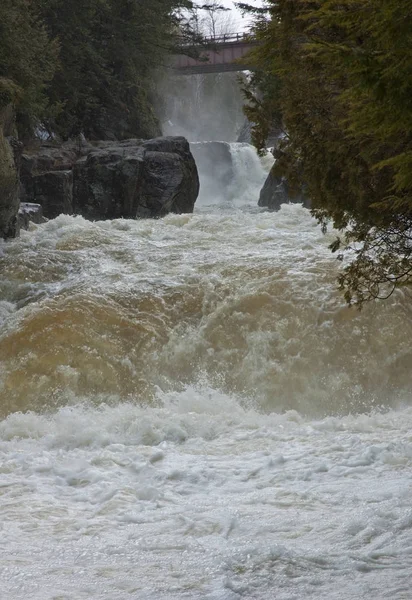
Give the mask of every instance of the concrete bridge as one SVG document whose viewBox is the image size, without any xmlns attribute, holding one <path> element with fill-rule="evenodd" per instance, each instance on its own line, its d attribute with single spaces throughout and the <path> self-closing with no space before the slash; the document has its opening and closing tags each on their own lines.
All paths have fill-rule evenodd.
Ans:
<svg viewBox="0 0 412 600">
<path fill-rule="evenodd" d="M 249 70 L 250 69 L 245 58 L 246 54 L 259 43 L 244 34 L 228 34 L 206 40 L 210 48 L 201 52 L 199 59 L 191 58 L 185 55 L 180 55 L 176 56 L 172 67 L 178 75 L 185 75 L 229 72 Z"/>
</svg>

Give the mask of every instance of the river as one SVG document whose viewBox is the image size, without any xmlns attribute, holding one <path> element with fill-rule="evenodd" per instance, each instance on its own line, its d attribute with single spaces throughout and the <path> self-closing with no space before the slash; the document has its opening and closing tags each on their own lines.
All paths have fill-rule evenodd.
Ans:
<svg viewBox="0 0 412 600">
<path fill-rule="evenodd" d="M 193 215 L 170 215 L 161 220 L 88 222 L 81 218 L 62 215 L 0 246 L 0 529 L 0 598 L 6 600 L 181 600 L 309 600 L 410 600 L 412 592 L 412 519 L 411 296 L 399 290 L 387 301 L 368 305 L 361 313 L 346 307 L 335 286 L 339 265 L 327 247 L 335 234 L 323 235 L 308 211 L 297 205 L 286 205 L 276 214 L 256 208 L 257 193 L 266 173 L 252 149 L 244 145 L 231 146 L 237 177 L 225 199 L 202 195 Z"/>
</svg>

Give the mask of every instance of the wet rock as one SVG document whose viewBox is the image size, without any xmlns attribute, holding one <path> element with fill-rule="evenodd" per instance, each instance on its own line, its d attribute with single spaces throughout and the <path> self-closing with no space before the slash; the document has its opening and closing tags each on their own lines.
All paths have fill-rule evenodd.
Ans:
<svg viewBox="0 0 412 600">
<path fill-rule="evenodd" d="M 285 182 L 280 178 L 274 175 L 273 172 L 270 172 L 260 193 L 258 204 L 258 206 L 268 208 L 271 210 L 279 210 L 281 205 L 290 201 L 287 192 Z"/>
<path fill-rule="evenodd" d="M 226 142 L 197 142 L 190 145 L 191 150 L 199 169 L 204 173 L 210 173 L 216 182 L 216 185 L 227 187 L 233 179 L 234 175 L 231 148 L 230 144 Z"/>
<path fill-rule="evenodd" d="M 18 214 L 18 220 L 20 229 L 28 229 L 31 222 L 33 223 L 40 224 L 47 220 L 44 216 L 42 207 L 40 204 L 30 203 L 21 203 Z"/>
<path fill-rule="evenodd" d="M 91 144 L 70 142 L 59 146 L 55 143 L 43 143 L 32 148 L 22 156 L 21 201 L 42 204 L 44 217 L 53 218 L 62 213 L 70 214 L 75 213 L 92 220 L 120 218 L 159 217 L 171 212 L 192 212 L 199 190 L 197 169 L 187 141 L 181 137 L 163 137 L 145 141 L 136 139 L 120 141 L 102 141 Z"/>
<path fill-rule="evenodd" d="M 102 142 L 85 157 L 76 163 L 74 170 L 74 185 L 73 192 L 75 212 L 89 219 L 101 219 L 151 217 L 159 217 L 171 212 L 192 212 L 199 190 L 199 183 L 197 169 L 187 141 L 181 137 L 162 137 L 144 142 L 140 140 L 127 140 L 119 142 Z"/>
<path fill-rule="evenodd" d="M 41 144 L 33 146 L 25 150 L 24 157 L 27 162 L 27 166 L 34 174 L 42 172 L 50 171 L 67 170 L 71 169 L 80 156 L 89 150 L 89 145 L 78 144 L 74 142 L 68 142 L 61 144 L 54 142 L 42 142 Z"/>
<path fill-rule="evenodd" d="M 137 216 L 143 216 L 150 210 L 150 216 L 162 216 L 170 212 L 179 213 L 192 213 L 199 191 L 199 181 L 197 168 L 188 143 L 185 138 L 176 138 L 159 138 L 145 142 L 143 146 L 145 152 L 142 185 L 140 192 L 140 201 Z"/>
<path fill-rule="evenodd" d="M 21 185 L 20 190 L 20 198 L 22 202 L 37 202 L 41 203 L 41 200 L 36 198 L 37 191 L 35 183 L 38 176 L 47 173 L 59 171 L 71 171 L 77 161 L 89 151 L 91 146 L 85 142 L 68 142 L 61 144 L 54 142 L 43 142 L 40 144 L 36 144 L 26 149 L 22 156 L 21 162 L 20 181 Z"/>
<path fill-rule="evenodd" d="M 137 214 L 139 202 L 139 191 L 143 168 L 144 152 L 138 141 L 134 142 L 126 142 L 105 143 L 93 150 L 85 157 L 78 161 L 74 167 L 74 211 L 88 219 L 134 218 Z"/>
<path fill-rule="evenodd" d="M 21 151 L 21 146 L 14 137 L 7 138 L 6 136 L 10 133 L 10 122 L 13 121 L 10 115 L 12 111 L 11 107 L 5 107 L 0 112 L 0 238 L 4 238 L 15 237 L 18 233 L 18 222 L 17 215 L 19 207 L 19 170 Z"/>
<path fill-rule="evenodd" d="M 287 181 L 283 178 L 276 176 L 272 169 L 268 176 L 260 193 L 258 204 L 259 207 L 264 207 L 274 211 L 279 210 L 282 204 L 289 203 L 296 203 L 303 204 L 306 208 L 310 208 L 310 201 L 302 194 L 294 196 L 289 193 Z"/>
<path fill-rule="evenodd" d="M 0 238 L 14 237 L 18 234 L 17 219 L 17 215 L 19 206 L 18 185 L 18 178 L 12 150 L 7 140 L 0 130 Z"/>
<path fill-rule="evenodd" d="M 33 177 L 34 197 L 37 203 L 42 206 L 44 216 L 50 219 L 57 217 L 60 214 L 73 214 L 73 172 L 70 170 L 64 170 L 60 171 L 51 171 L 40 174 Z"/>
</svg>

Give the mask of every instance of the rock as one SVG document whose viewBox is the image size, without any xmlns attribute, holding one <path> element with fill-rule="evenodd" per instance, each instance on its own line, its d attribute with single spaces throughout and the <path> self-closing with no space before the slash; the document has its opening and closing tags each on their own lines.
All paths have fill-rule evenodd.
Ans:
<svg viewBox="0 0 412 600">
<path fill-rule="evenodd" d="M 74 142 L 68 142 L 61 144 L 54 142 L 43 142 L 38 146 L 27 150 L 24 155 L 31 170 L 34 174 L 42 172 L 50 171 L 67 170 L 71 169 L 80 156 L 84 155 L 92 146 L 82 144 L 78 144 Z"/>
<path fill-rule="evenodd" d="M 163 137 L 145 141 L 137 139 L 97 142 L 92 145 L 85 143 L 67 143 L 59 146 L 55 143 L 42 143 L 25 152 L 22 158 L 21 187 L 21 201 L 42 204 L 44 217 L 53 218 L 62 213 L 70 214 L 75 213 L 92 220 L 120 218 L 159 217 L 171 212 L 192 212 L 199 190 L 197 169 L 187 141 L 181 137 Z"/>
<path fill-rule="evenodd" d="M 85 157 L 77 162 L 74 168 L 74 186 L 73 191 L 75 212 L 89 219 L 101 219 L 151 217 L 159 217 L 171 212 L 192 212 L 199 190 L 199 183 L 196 165 L 190 151 L 189 145 L 184 137 L 163 137 L 143 142 L 139 140 L 127 140 L 119 142 L 102 142 Z"/>
<path fill-rule="evenodd" d="M 268 176 L 260 193 L 258 204 L 258 206 L 268 208 L 271 210 L 279 210 L 281 205 L 289 202 L 289 199 L 284 181 L 280 178 L 274 175 L 272 170 Z"/>
<path fill-rule="evenodd" d="M 8 133 L 10 108 L 9 106 L 0 110 L 0 238 L 4 238 L 15 237 L 18 233 L 18 222 L 17 215 L 19 207 L 19 164 L 21 148 L 18 142 L 14 138 L 7 139 L 4 133 Z"/>
<path fill-rule="evenodd" d="M 20 198 L 22 202 L 35 202 L 42 203 L 42 198 L 37 198 L 37 192 L 35 184 L 37 176 L 47 173 L 62 171 L 71 171 L 78 159 L 86 154 L 92 147 L 85 142 L 67 142 L 63 144 L 59 144 L 56 142 L 42 142 L 26 149 L 22 156 L 21 162 L 20 181 Z M 57 215 L 47 214 L 48 208 L 45 206 L 45 217 L 52 218 Z M 44 186 L 40 186 L 39 195 L 43 196 Z M 61 205 L 64 201 L 58 201 Z M 68 193 L 65 186 L 65 193 Z"/>
<path fill-rule="evenodd" d="M 140 192 L 140 201 L 137 216 L 144 216 L 149 209 L 151 216 L 162 216 L 170 212 L 179 213 L 192 213 L 199 193 L 199 179 L 196 164 L 190 150 L 189 144 L 185 138 L 177 137 L 173 138 L 158 138 L 145 142 L 143 146 L 145 153 L 142 188 Z"/>
<path fill-rule="evenodd" d="M 50 219 L 57 217 L 60 214 L 73 214 L 73 172 L 70 170 L 64 170 L 60 171 L 50 171 L 34 176 L 33 181 L 34 197 L 37 203 L 42 206 L 44 216 Z"/>
<path fill-rule="evenodd" d="M 41 205 L 32 203 L 21 203 L 19 208 L 18 217 L 19 225 L 20 229 L 28 229 L 30 222 L 41 224 L 47 220 L 43 215 L 43 210 Z"/>
<path fill-rule="evenodd" d="M 73 189 L 74 199 L 74 211 L 88 219 L 95 219 L 132 218 L 136 217 L 140 200 L 139 191 L 142 175 L 144 156 L 144 152 L 139 142 L 115 142 L 111 145 L 106 142 L 99 147 L 91 151 L 88 155 L 77 162 L 74 168 L 74 185 Z"/>
<path fill-rule="evenodd" d="M 295 196 L 291 196 L 289 193 L 287 182 L 286 180 L 275 175 L 272 168 L 260 193 L 258 204 L 259 207 L 264 207 L 274 211 L 279 210 L 282 204 L 289 203 L 298 203 L 303 204 L 306 208 L 310 208 L 310 201 L 302 194 Z"/>
</svg>

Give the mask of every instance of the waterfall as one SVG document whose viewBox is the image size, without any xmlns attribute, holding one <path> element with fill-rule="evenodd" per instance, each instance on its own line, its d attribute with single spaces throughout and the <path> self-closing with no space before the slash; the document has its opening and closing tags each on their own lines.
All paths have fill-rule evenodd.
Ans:
<svg viewBox="0 0 412 600">
<path fill-rule="evenodd" d="M 197 162 L 200 178 L 201 187 L 198 208 L 203 209 L 217 204 L 226 209 L 230 206 L 251 206 L 251 199 L 258 199 L 260 190 L 264 183 L 273 162 L 273 156 L 268 152 L 266 156 L 262 158 L 258 156 L 254 147 L 247 143 L 207 142 L 191 143 L 191 147 Z"/>
</svg>

